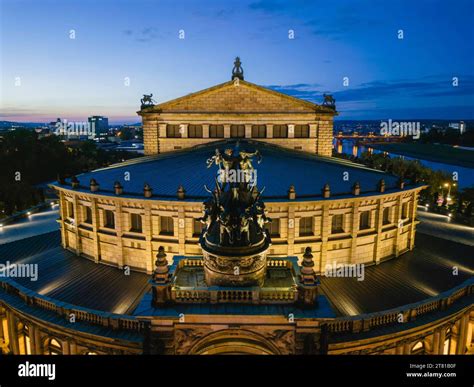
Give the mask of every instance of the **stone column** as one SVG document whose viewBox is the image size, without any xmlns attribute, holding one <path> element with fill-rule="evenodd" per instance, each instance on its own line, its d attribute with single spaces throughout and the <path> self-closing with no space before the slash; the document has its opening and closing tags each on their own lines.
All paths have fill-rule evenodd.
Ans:
<svg viewBox="0 0 474 387">
<path fill-rule="evenodd" d="M 67 206 L 63 191 L 61 189 L 59 192 L 59 202 L 60 208 L 59 206 L 60 212 L 61 236 L 61 244 L 63 248 L 68 248 L 67 235 L 65 223 L 66 216 L 66 206 Z"/>
<path fill-rule="evenodd" d="M 35 350 L 35 354 L 42 355 L 43 353 L 42 341 L 41 337 L 41 333 L 40 328 L 35 326 L 34 332 Z"/>
<path fill-rule="evenodd" d="M 17 323 L 16 318 L 12 312 L 7 310 L 6 315 L 7 313 L 7 317 L 8 327 L 9 333 L 10 347 L 14 355 L 19 355 L 20 353 L 18 338 Z"/>
<path fill-rule="evenodd" d="M 268 124 L 267 127 L 267 138 L 273 138 L 273 124 Z"/>
<path fill-rule="evenodd" d="M 446 328 L 447 327 L 443 326 L 440 328 L 439 343 L 438 354 L 442 355 L 443 353 L 444 355 L 444 343 L 446 339 Z M 449 347 L 448 349 L 448 355 L 449 353 Z"/>
<path fill-rule="evenodd" d="M 186 237 L 185 232 L 186 228 L 185 227 L 185 213 L 184 206 L 180 206 L 178 209 L 178 236 L 179 250 L 179 254 L 184 255 L 185 253 L 185 241 Z"/>
<path fill-rule="evenodd" d="M 188 124 L 181 124 L 180 123 L 179 128 L 181 134 L 181 138 L 188 138 Z"/>
<path fill-rule="evenodd" d="M 61 340 L 62 348 L 62 354 L 64 355 L 68 355 L 70 354 L 69 343 L 67 340 Z"/>
<path fill-rule="evenodd" d="M 409 341 L 405 341 L 407 342 L 404 342 L 403 349 L 403 354 L 405 355 L 409 355 L 411 351 L 410 352 L 410 347 L 411 345 Z"/>
<path fill-rule="evenodd" d="M 158 134 L 159 138 L 165 138 L 167 137 L 166 133 L 166 129 L 167 125 L 166 123 L 159 123 L 158 126 Z"/>
<path fill-rule="evenodd" d="M 209 124 L 204 124 L 202 125 L 203 129 L 203 138 L 209 138 Z"/>
<path fill-rule="evenodd" d="M 6 319 L 6 315 L 0 315 L 0 352 L 5 352 L 8 350 L 4 347 L 6 347 L 7 338 L 6 337 L 8 333 L 4 331 L 3 324 L 4 319 Z M 8 326 L 7 329 L 8 331 Z"/>
<path fill-rule="evenodd" d="M 435 355 L 439 354 L 439 350 L 440 344 L 439 346 L 440 340 L 440 330 L 438 329 L 437 328 L 434 332 L 433 337 L 433 341 L 431 354 L 434 355 Z"/>
<path fill-rule="evenodd" d="M 329 204 L 324 204 L 322 209 L 321 224 L 321 237 L 320 270 L 321 274 L 324 273 L 327 262 L 327 251 L 328 239 L 331 231 L 331 227 L 329 213 Z"/>
<path fill-rule="evenodd" d="M 458 331 L 459 333 L 456 348 L 456 354 L 461 355 L 465 353 L 466 345 L 467 332 L 469 320 L 469 315 L 466 314 L 459 320 L 458 325 Z"/>
<path fill-rule="evenodd" d="M 381 255 L 380 251 L 382 249 L 380 248 L 382 236 L 383 218 L 383 211 L 384 209 L 383 204 L 383 200 L 382 198 L 378 199 L 378 200 L 376 212 L 375 225 L 377 233 L 375 237 L 374 256 L 374 261 L 377 265 L 380 261 Z"/>
<path fill-rule="evenodd" d="M 402 355 L 404 350 L 404 344 L 403 342 L 399 342 L 397 345 L 396 350 L 396 354 L 398 355 Z"/>
<path fill-rule="evenodd" d="M 333 118 L 318 121 L 318 133 L 317 150 L 317 154 L 324 156 L 331 156 L 332 154 L 333 127 Z"/>
<path fill-rule="evenodd" d="M 117 245 L 117 249 L 119 253 L 117 257 L 117 266 L 121 269 L 127 264 L 124 260 L 123 241 L 123 233 L 125 228 L 122 209 L 122 204 L 120 200 L 117 200 L 115 210 L 115 226 Z"/>
<path fill-rule="evenodd" d="M 296 125 L 292 124 L 289 124 L 288 127 L 288 138 L 294 138 L 294 126 Z"/>
<path fill-rule="evenodd" d="M 146 204 L 145 208 L 145 212 L 143 226 L 143 233 L 145 234 L 146 246 L 146 254 L 147 258 L 146 263 L 146 270 L 148 274 L 151 274 L 153 270 L 154 256 L 153 256 L 152 233 L 152 225 L 151 206 Z"/>
<path fill-rule="evenodd" d="M 81 215 L 79 209 L 78 199 L 77 194 L 74 194 L 73 199 L 74 222 L 75 236 L 75 247 L 76 255 L 80 255 L 81 253 L 81 241 L 80 236 L 79 225 L 81 221 Z"/>
<path fill-rule="evenodd" d="M 94 255 L 94 259 L 97 263 L 100 259 L 100 242 L 98 233 L 100 225 L 100 221 L 99 210 L 97 205 L 97 201 L 95 198 L 91 197 L 91 202 L 92 224 L 93 234 Z"/>
<path fill-rule="evenodd" d="M 314 139 L 314 152 L 317 153 L 318 149 L 318 142 L 317 129 L 317 125 L 316 123 L 313 123 L 309 124 L 309 135 L 310 139 Z"/>
<path fill-rule="evenodd" d="M 250 124 L 245 124 L 245 138 L 252 138 L 252 125 Z"/>
<path fill-rule="evenodd" d="M 71 340 L 69 343 L 70 356 L 71 355 L 76 355 L 77 353 L 77 346 L 75 341 Z"/>
<path fill-rule="evenodd" d="M 295 230 L 296 224 L 295 211 L 294 206 L 290 205 L 288 207 L 288 227 L 287 231 L 288 251 L 288 255 L 292 255 L 294 254 L 294 250 Z"/>
<path fill-rule="evenodd" d="M 397 229 L 394 244 L 395 242 L 395 256 L 398 257 L 400 253 L 399 243 L 400 241 L 400 237 L 403 226 L 401 227 L 400 228 L 401 223 L 400 222 L 402 215 L 402 209 L 403 199 L 402 194 L 399 194 L 397 201 L 397 205 L 395 207 L 395 220 L 397 227 Z"/>
<path fill-rule="evenodd" d="M 414 190 L 412 197 L 412 204 L 411 202 L 412 207 L 410 219 L 411 223 L 410 232 L 410 237 L 409 235 L 410 240 L 409 245 L 410 251 L 411 249 L 412 251 L 415 246 L 415 233 L 416 223 L 415 223 L 417 211 L 417 205 L 416 205 L 418 198 L 418 192 Z"/>
<path fill-rule="evenodd" d="M 147 118 L 146 116 L 143 116 L 143 127 L 144 147 L 145 145 L 144 154 L 147 155 L 159 154 L 159 131 L 157 122 L 155 120 Z"/>
<path fill-rule="evenodd" d="M 360 205 L 359 201 L 354 201 L 353 207 L 352 210 L 352 220 L 351 235 L 352 239 L 351 244 L 351 248 L 350 259 L 349 263 L 351 263 L 356 256 L 357 250 L 357 237 L 359 229 L 359 205 Z"/>
<path fill-rule="evenodd" d="M 224 127 L 224 138 L 230 138 L 230 126 L 232 125 L 228 124 L 225 124 Z"/>
<path fill-rule="evenodd" d="M 36 330 L 37 330 L 36 326 L 32 324 L 28 324 L 29 332 L 29 336 L 30 344 L 31 354 L 38 354 L 36 347 L 37 346 L 36 335 Z"/>
</svg>

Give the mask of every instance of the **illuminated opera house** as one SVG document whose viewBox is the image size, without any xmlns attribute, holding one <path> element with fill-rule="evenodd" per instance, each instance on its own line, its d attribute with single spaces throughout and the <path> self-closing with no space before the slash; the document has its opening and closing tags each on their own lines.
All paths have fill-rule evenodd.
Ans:
<svg viewBox="0 0 474 387">
<path fill-rule="evenodd" d="M 1 261 L 38 263 L 38 280 L 2 279 L 0 293 L 0 341 L 4 353 L 119 354 L 209 354 L 232 353 L 271 354 L 463 354 L 473 351 L 474 291 L 472 252 L 468 247 L 416 232 L 418 195 L 425 185 L 414 183 L 340 159 L 332 158 L 333 118 L 337 114 L 334 100 L 327 95 L 321 105 L 291 97 L 246 81 L 237 58 L 230 81 L 158 105 L 146 95 L 138 113 L 143 119 L 145 157 L 75 176 L 63 177 L 51 185 L 60 197 L 59 231 L 0 246 Z M 346 273 L 360 271 L 364 277 L 338 275 L 337 267 Z M 459 275 L 452 276 L 452 266 L 459 266 Z"/>
</svg>

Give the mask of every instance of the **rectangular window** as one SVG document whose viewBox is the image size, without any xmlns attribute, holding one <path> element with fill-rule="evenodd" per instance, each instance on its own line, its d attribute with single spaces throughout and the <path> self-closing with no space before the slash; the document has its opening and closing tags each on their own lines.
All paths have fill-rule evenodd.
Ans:
<svg viewBox="0 0 474 387">
<path fill-rule="evenodd" d="M 288 126 L 286 125 L 273 125 L 273 138 L 288 138 Z"/>
<path fill-rule="evenodd" d="M 309 125 L 295 125 L 294 128 L 294 137 L 297 138 L 308 138 L 309 136 Z"/>
<path fill-rule="evenodd" d="M 266 129 L 266 125 L 252 125 L 252 138 L 266 138 L 266 133 L 267 135 Z"/>
<path fill-rule="evenodd" d="M 209 128 L 209 138 L 224 138 L 224 126 L 222 125 L 210 125 Z"/>
<path fill-rule="evenodd" d="M 202 138 L 203 136 L 203 129 L 202 125 L 189 125 L 188 128 L 188 137 L 191 138 Z"/>
<path fill-rule="evenodd" d="M 245 125 L 231 125 L 230 130 L 231 130 L 230 137 L 233 138 L 245 138 Z"/>
<path fill-rule="evenodd" d="M 343 223 L 344 219 L 344 215 L 342 214 L 336 214 L 338 215 L 333 215 L 332 220 L 332 231 L 331 231 L 333 234 L 342 233 L 344 232 Z"/>
<path fill-rule="evenodd" d="M 267 228 L 269 232 L 271 237 L 276 237 L 276 238 L 280 237 L 280 221 L 281 220 L 273 218 L 271 222 L 267 224 Z"/>
<path fill-rule="evenodd" d="M 300 228 L 299 235 L 302 236 L 309 236 L 313 235 L 313 217 L 301 217 L 299 223 Z"/>
<path fill-rule="evenodd" d="M 193 219 L 193 236 L 195 237 L 199 237 L 201 234 L 202 230 L 204 226 L 199 220 Z"/>
<path fill-rule="evenodd" d="M 166 133 L 168 138 L 181 138 L 182 136 L 181 137 L 180 125 L 168 124 L 166 128 Z"/>
<path fill-rule="evenodd" d="M 165 216 L 161 216 L 160 219 L 160 235 L 170 235 L 170 236 L 174 235 L 174 227 L 173 218 L 171 217 Z"/>
<path fill-rule="evenodd" d="M 130 221 L 131 219 L 131 226 L 130 231 L 140 233 L 142 232 L 142 217 L 141 215 L 132 213 L 131 216 Z"/>
<path fill-rule="evenodd" d="M 383 211 L 383 225 L 386 225 L 391 223 L 390 220 L 390 209 L 389 207 L 385 207 Z"/>
<path fill-rule="evenodd" d="M 68 201 L 67 204 L 67 214 L 68 218 L 74 219 L 74 206 L 72 202 Z"/>
<path fill-rule="evenodd" d="M 402 206 L 402 219 L 407 219 L 409 214 L 408 215 L 409 209 L 409 203 L 403 203 Z"/>
<path fill-rule="evenodd" d="M 362 211 L 360 215 L 360 222 L 359 229 L 362 230 L 369 229 L 370 227 L 370 211 Z"/>
<path fill-rule="evenodd" d="M 116 228 L 115 227 L 115 219 L 114 212 L 110 210 L 104 210 L 104 227 L 112 229 Z"/>
<path fill-rule="evenodd" d="M 92 212 L 91 207 L 84 206 L 84 223 L 91 224 L 92 224 Z"/>
</svg>

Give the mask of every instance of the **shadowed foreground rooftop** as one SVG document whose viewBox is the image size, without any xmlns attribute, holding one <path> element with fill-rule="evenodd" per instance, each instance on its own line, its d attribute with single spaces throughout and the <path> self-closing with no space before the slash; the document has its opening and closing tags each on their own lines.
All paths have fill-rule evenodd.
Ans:
<svg viewBox="0 0 474 387">
<path fill-rule="evenodd" d="M 416 249 L 400 257 L 375 266 L 365 267 L 365 281 L 348 278 L 321 278 L 322 293 L 326 295 L 336 315 L 343 316 L 382 311 L 426 299 L 459 285 L 474 274 L 474 248 L 457 243 L 418 233 L 416 239 Z M 40 294 L 57 300 L 86 308 L 122 314 L 138 314 L 146 311 L 152 314 L 166 314 L 165 310 L 159 312 L 150 308 L 143 308 L 145 300 L 149 299 L 148 286 L 149 274 L 133 272 L 128 276 L 121 270 L 85 259 L 61 248 L 59 231 L 49 233 L 6 244 L 0 245 L 0 263 L 38 263 L 38 281 L 32 281 L 28 278 L 13 278 L 16 282 Z M 258 306 L 246 305 L 225 307 L 226 305 L 192 310 L 197 313 L 212 313 L 240 311 L 244 314 L 258 313 Z M 267 306 L 264 314 L 289 312 L 277 307 Z M 185 305 L 174 305 L 172 313 L 180 312 L 180 308 L 191 308 Z M 458 275 L 453 275 L 453 267 L 458 267 Z M 134 309 L 141 303 L 140 311 Z"/>
</svg>

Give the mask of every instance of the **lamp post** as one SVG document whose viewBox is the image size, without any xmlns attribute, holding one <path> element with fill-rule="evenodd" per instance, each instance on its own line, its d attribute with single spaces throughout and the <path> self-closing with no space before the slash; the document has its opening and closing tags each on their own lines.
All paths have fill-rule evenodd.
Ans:
<svg viewBox="0 0 474 387">
<path fill-rule="evenodd" d="M 456 187 L 456 183 L 446 183 L 445 182 L 444 187 L 448 188 L 448 191 L 446 197 L 446 208 L 448 208 L 448 204 L 449 205 L 451 201 L 452 203 L 451 193 L 451 189 L 452 187 Z"/>
</svg>

